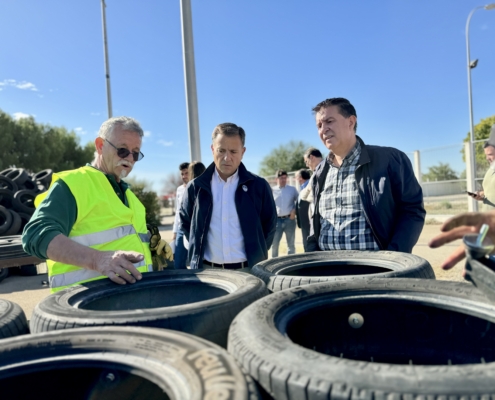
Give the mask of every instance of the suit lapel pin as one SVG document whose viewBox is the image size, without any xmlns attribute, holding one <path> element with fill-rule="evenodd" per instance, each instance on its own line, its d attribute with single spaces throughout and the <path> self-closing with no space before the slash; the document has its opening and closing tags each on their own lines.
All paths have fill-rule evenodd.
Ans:
<svg viewBox="0 0 495 400">
<path fill-rule="evenodd" d="M 246 193 L 248 190 L 247 186 L 245 185 L 243 185 L 242 188 Z"/>
</svg>

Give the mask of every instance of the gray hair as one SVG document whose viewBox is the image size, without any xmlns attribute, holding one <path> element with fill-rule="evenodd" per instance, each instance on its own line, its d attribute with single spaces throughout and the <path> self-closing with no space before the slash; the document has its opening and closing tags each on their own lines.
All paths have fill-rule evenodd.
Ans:
<svg viewBox="0 0 495 400">
<path fill-rule="evenodd" d="M 100 128 L 98 132 L 98 137 L 106 140 L 110 139 L 116 127 L 119 126 L 124 130 L 134 132 L 136 132 L 141 138 L 145 135 L 138 121 L 130 117 L 122 116 L 120 117 L 114 117 L 104 121 Z M 93 160 L 91 165 L 95 166 L 98 155 L 98 151 L 95 151 Z"/>
<path fill-rule="evenodd" d="M 144 137 L 144 133 L 138 121 L 130 117 L 122 116 L 120 117 L 114 117 L 107 120 L 102 124 L 98 132 L 98 136 L 104 139 L 109 139 L 114 131 L 115 127 L 120 126 L 123 130 L 130 131 L 138 133 L 140 137 Z"/>
</svg>

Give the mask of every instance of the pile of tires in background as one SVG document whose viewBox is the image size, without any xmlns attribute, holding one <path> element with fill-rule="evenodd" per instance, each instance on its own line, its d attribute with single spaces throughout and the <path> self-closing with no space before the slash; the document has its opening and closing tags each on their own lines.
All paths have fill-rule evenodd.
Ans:
<svg viewBox="0 0 495 400">
<path fill-rule="evenodd" d="M 52 170 L 48 169 L 35 173 L 30 173 L 22 168 L 10 168 L 0 172 L 0 236 L 9 236 L 21 234 L 24 227 L 31 217 L 35 210 L 34 201 L 37 195 L 47 190 L 51 182 L 52 174 Z"/>
<path fill-rule="evenodd" d="M 254 266 L 251 274 L 217 269 L 150 272 L 133 285 L 117 285 L 106 279 L 64 289 L 47 297 L 36 306 L 28 326 L 23 312 L 13 303 L 0 300 L 0 337 L 16 336 L 0 340 L 0 384 L 3 398 L 37 398 L 41 394 L 52 399 L 216 399 L 453 400 L 493 400 L 495 396 L 495 307 L 472 283 L 437 281 L 427 260 L 410 254 L 381 251 L 328 251 L 293 255 L 265 261 Z"/>
</svg>

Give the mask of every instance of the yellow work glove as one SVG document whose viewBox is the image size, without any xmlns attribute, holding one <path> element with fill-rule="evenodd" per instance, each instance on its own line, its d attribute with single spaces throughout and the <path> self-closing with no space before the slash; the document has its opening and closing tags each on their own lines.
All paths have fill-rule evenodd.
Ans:
<svg viewBox="0 0 495 400">
<path fill-rule="evenodd" d="M 169 267 L 174 268 L 173 258 L 173 254 L 172 250 L 169 245 L 165 240 L 161 239 L 157 226 L 147 225 L 150 232 L 150 247 L 152 259 L 153 267 L 153 271 L 161 271 L 165 268 Z"/>
<path fill-rule="evenodd" d="M 173 253 L 171 248 L 168 243 L 161 238 L 156 247 L 156 251 L 152 251 L 153 269 L 155 271 L 160 271 L 165 268 L 172 267 L 173 269 Z"/>
</svg>

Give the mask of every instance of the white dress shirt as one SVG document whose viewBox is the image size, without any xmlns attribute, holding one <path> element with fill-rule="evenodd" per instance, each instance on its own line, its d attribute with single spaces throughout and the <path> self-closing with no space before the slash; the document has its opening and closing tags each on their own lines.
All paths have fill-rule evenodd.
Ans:
<svg viewBox="0 0 495 400">
<path fill-rule="evenodd" d="M 215 171 L 212 177 L 211 184 L 213 200 L 213 207 L 211 220 L 207 236 L 207 241 L 204 255 L 204 259 L 214 263 L 223 264 L 237 263 L 247 261 L 243 236 L 240 225 L 235 203 L 235 194 L 239 181 L 238 170 L 225 182 L 219 175 L 215 167 Z"/>
<path fill-rule="evenodd" d="M 186 185 L 183 184 L 177 188 L 176 194 L 176 198 L 175 217 L 173 227 L 173 233 L 177 233 L 180 225 L 180 220 L 179 213 L 182 200 L 185 190 Z"/>
</svg>

